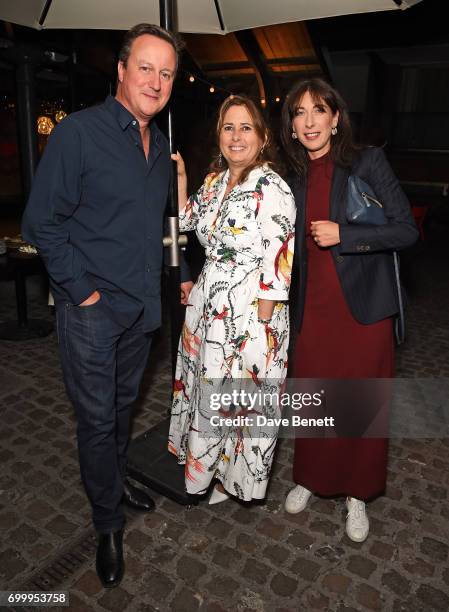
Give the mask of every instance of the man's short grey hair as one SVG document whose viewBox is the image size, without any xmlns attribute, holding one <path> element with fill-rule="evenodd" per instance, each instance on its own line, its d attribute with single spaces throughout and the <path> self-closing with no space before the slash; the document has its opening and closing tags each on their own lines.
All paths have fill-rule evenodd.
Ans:
<svg viewBox="0 0 449 612">
<path fill-rule="evenodd" d="M 119 59 L 123 64 L 126 67 L 128 59 L 130 55 L 133 42 L 139 37 L 143 35 L 151 35 L 166 41 L 171 44 L 176 54 L 176 68 L 178 68 L 179 60 L 181 52 L 185 45 L 183 40 L 177 35 L 155 24 L 142 23 L 134 26 L 125 33 L 119 53 Z"/>
</svg>

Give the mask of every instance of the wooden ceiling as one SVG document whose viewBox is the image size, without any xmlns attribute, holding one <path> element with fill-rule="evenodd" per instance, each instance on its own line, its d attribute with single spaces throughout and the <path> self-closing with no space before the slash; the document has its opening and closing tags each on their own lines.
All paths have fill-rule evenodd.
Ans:
<svg viewBox="0 0 449 612">
<path fill-rule="evenodd" d="M 290 76 L 297 76 L 302 73 L 321 73 L 321 66 L 315 52 L 305 23 L 297 22 L 257 28 L 252 30 L 228 34 L 224 36 L 188 34 L 183 35 L 190 55 L 198 65 L 204 75 L 211 79 L 222 77 L 228 78 L 239 77 L 243 75 L 254 76 L 257 72 L 265 69 L 274 78 L 280 78 Z"/>
</svg>

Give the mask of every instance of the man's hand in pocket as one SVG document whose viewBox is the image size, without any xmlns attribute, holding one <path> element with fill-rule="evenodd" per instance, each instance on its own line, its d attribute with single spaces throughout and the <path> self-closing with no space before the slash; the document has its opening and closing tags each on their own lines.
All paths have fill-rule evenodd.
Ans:
<svg viewBox="0 0 449 612">
<path fill-rule="evenodd" d="M 80 307 L 89 306 L 94 304 L 99 301 L 101 297 L 100 293 L 96 290 L 85 300 L 81 303 L 79 305 Z"/>
</svg>

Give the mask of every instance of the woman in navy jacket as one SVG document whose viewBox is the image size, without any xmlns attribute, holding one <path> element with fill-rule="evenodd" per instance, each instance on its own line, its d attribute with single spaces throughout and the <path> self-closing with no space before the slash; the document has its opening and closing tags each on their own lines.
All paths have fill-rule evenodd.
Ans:
<svg viewBox="0 0 449 612">
<path fill-rule="evenodd" d="M 354 146 L 347 107 L 338 92 L 321 78 L 298 82 L 289 93 L 283 108 L 282 140 L 294 173 L 291 183 L 297 206 L 295 253 L 290 298 L 292 305 L 292 377 L 319 380 L 391 378 L 394 374 L 393 316 L 398 312 L 398 298 L 395 284 L 392 252 L 414 244 L 418 235 L 409 204 L 381 149 L 372 147 L 362 149 Z M 296 485 L 287 496 L 285 507 L 287 512 L 296 513 L 304 509 L 313 492 L 324 496 L 346 495 L 347 512 L 346 533 L 354 541 L 364 541 L 370 529 L 364 502 L 382 493 L 385 487 L 387 459 L 387 439 L 367 437 L 296 438 L 293 476 Z M 381 203 L 388 222 L 381 226 L 348 224 L 346 216 L 348 176 L 359 175 L 372 189 Z M 373 419 L 377 409 L 372 410 L 373 397 L 367 398 L 366 393 L 350 398 L 351 407 L 329 407 L 350 426 L 360 421 L 360 414 L 365 414 L 365 425 L 357 430 L 360 437 Z M 339 394 L 339 403 L 347 404 L 350 385 Z"/>
</svg>

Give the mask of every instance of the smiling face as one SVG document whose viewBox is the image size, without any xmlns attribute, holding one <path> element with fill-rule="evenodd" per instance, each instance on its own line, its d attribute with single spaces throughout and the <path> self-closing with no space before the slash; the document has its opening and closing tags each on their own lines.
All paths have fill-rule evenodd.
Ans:
<svg viewBox="0 0 449 612">
<path fill-rule="evenodd" d="M 226 112 L 223 118 L 223 124 L 220 131 L 219 138 L 219 145 L 221 153 L 226 160 L 231 171 L 240 173 L 255 161 L 259 154 L 264 143 L 256 130 L 253 119 L 245 105 L 232 105 Z"/>
<path fill-rule="evenodd" d="M 118 75 L 119 83 L 116 97 L 138 120 L 140 124 L 147 124 L 156 114 L 162 110 L 168 101 L 171 93 L 176 70 L 176 53 L 172 45 L 168 42 L 155 36 L 146 34 L 134 39 L 126 66 L 120 61 L 118 65 Z"/>
<path fill-rule="evenodd" d="M 315 159 L 324 155 L 331 149 L 331 129 L 337 126 L 339 115 L 338 110 L 334 115 L 329 106 L 322 100 L 314 100 L 308 90 L 298 102 L 295 108 L 295 112 L 292 124 L 293 129 L 302 145 L 306 148 L 310 158 Z"/>
</svg>

